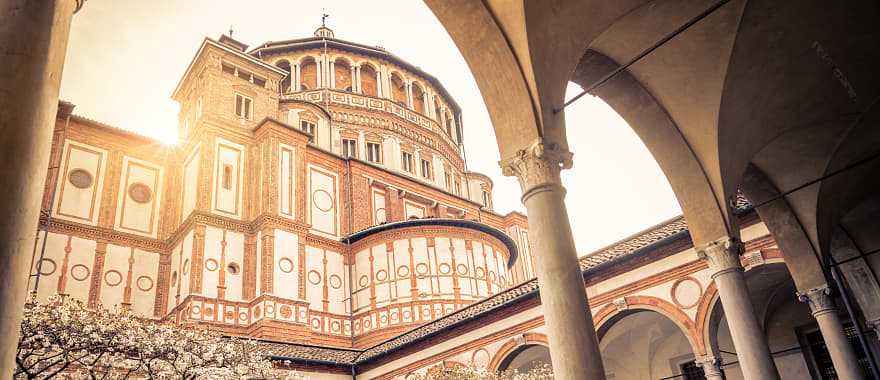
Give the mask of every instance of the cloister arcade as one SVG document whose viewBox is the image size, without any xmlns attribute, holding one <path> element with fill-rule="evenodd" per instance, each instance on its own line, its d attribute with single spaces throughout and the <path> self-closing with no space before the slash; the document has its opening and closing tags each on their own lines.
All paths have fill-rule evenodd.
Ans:
<svg viewBox="0 0 880 380">
<path fill-rule="evenodd" d="M 702 344 L 711 362 L 723 357 L 727 378 L 778 379 L 783 368 L 800 365 L 787 359 L 786 350 L 796 338 L 776 333 L 775 326 L 815 320 L 838 377 L 849 379 L 865 379 L 864 365 L 878 378 L 876 353 L 867 353 L 867 363 L 860 362 L 849 337 L 849 318 L 863 350 L 880 322 L 877 219 L 880 214 L 880 162 L 877 102 L 880 97 L 880 50 L 874 48 L 880 38 L 880 6 L 872 1 L 812 2 L 761 0 L 625 1 L 615 2 L 570 0 L 526 1 L 426 0 L 469 64 L 493 121 L 504 174 L 519 178 L 538 260 L 537 269 L 548 336 L 532 340 L 531 347 L 548 346 L 556 379 L 592 379 L 658 376 Z M 681 205 L 696 250 L 708 263 L 717 297 L 704 314 L 715 331 L 695 331 L 649 300 L 632 300 L 625 312 L 612 313 L 597 321 L 591 316 L 573 242 L 559 172 L 573 165 L 564 123 L 565 89 L 570 80 L 611 105 L 637 133 L 663 169 Z M 0 75 L 0 88 L 25 89 L 16 97 L 2 97 L 3 124 L 35 128 L 4 128 L 0 137 L 4 200 L 0 214 L 7 216 L 0 227 L 0 278 L 4 282 L 1 294 L 0 352 L 4 372 L 11 370 L 27 265 L 26 261 L 39 211 L 40 178 L 34 175 L 45 168 L 71 16 L 85 0 L 62 0 L 47 2 L 13 1 L 27 7 L 0 10 L 0 50 L 15 52 Z M 741 266 L 740 230 L 733 211 L 739 193 L 749 199 L 786 256 L 784 263 L 771 263 L 750 274 Z M 390 73 L 392 100 L 411 105 L 412 89 L 398 73 Z M 525 347 L 514 358 L 492 360 L 510 367 L 528 366 L 545 352 Z M 318 71 L 315 61 L 299 62 L 302 89 L 316 88 Z M 639 367 L 620 368 L 620 355 L 648 355 Z M 631 335 L 633 324 L 657 335 Z M 661 337 L 647 345 L 643 339 Z"/>
</svg>

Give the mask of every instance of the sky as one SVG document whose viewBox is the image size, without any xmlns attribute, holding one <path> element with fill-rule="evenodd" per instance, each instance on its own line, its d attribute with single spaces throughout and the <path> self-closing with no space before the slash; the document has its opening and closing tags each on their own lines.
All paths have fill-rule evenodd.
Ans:
<svg viewBox="0 0 880 380">
<path fill-rule="evenodd" d="M 520 188 L 515 178 L 500 175 L 498 145 L 482 142 L 495 141 L 492 125 L 478 88 L 464 59 L 440 23 L 422 1 L 413 0 L 330 0 L 320 1 L 286 0 L 90 0 L 74 17 L 61 89 L 61 98 L 76 104 L 75 114 L 171 142 L 176 134 L 178 106 L 169 96 L 205 37 L 217 38 L 232 29 L 234 38 L 252 46 L 266 42 L 311 36 L 320 23 L 322 13 L 330 14 L 327 24 L 339 39 L 382 47 L 438 78 L 463 109 L 465 143 L 468 169 L 489 175 L 494 183 L 494 204 L 496 212 L 526 211 L 520 200 Z M 568 191 L 566 201 L 578 253 L 584 255 L 680 214 L 680 208 L 666 179 L 648 151 L 628 125 L 600 99 L 587 96 L 566 108 L 567 137 L 574 156 L 574 168 L 563 172 L 563 182 Z M 573 83 L 568 90 L 569 98 L 581 90 Z"/>
</svg>

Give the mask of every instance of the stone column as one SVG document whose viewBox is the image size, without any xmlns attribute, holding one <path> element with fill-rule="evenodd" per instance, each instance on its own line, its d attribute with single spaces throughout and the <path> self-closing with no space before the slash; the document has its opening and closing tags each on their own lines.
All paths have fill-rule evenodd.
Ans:
<svg viewBox="0 0 880 380">
<path fill-rule="evenodd" d="M 0 171 L 4 176 L 0 183 L 0 192 L 3 196 L 0 206 L 0 268 L 0 378 L 12 378 L 15 367 L 15 357 L 23 306 L 27 292 L 30 256 L 35 240 L 50 152 L 52 132 L 55 124 L 60 83 L 64 64 L 72 16 L 83 4 L 84 0 L 5 0 L 0 3 L 0 101 Z"/>
<path fill-rule="evenodd" d="M 538 139 L 527 147 L 518 151 L 516 155 L 500 162 L 504 176 L 517 176 L 523 193 L 522 200 L 527 209 L 531 235 L 534 240 L 537 259 L 537 274 L 544 317 L 547 328 L 554 375 L 556 379 L 581 379 L 600 380 L 605 378 L 597 337 L 587 299 L 583 277 L 578 261 L 564 201 L 565 191 L 560 179 L 560 170 L 571 168 L 571 153 L 563 150 L 556 145 Z"/>
<path fill-rule="evenodd" d="M 810 306 L 813 316 L 816 320 L 832 360 L 835 369 L 840 379 L 862 380 L 864 376 L 858 364 L 858 360 L 852 346 L 844 333 L 842 324 L 838 316 L 831 294 L 831 289 L 826 285 L 798 293 L 798 299 L 802 302 L 806 302 Z"/>
<path fill-rule="evenodd" d="M 696 358 L 695 361 L 696 365 L 702 368 L 706 379 L 709 380 L 724 380 L 724 378 L 721 359 L 711 355 L 703 355 Z"/>
<path fill-rule="evenodd" d="M 761 327 L 756 316 L 746 285 L 740 260 L 740 254 L 742 250 L 742 242 L 726 237 L 697 248 L 697 252 L 700 257 L 708 261 L 711 277 L 715 281 L 743 375 L 746 380 L 763 380 L 780 379 L 769 349 L 764 332 Z"/>
</svg>

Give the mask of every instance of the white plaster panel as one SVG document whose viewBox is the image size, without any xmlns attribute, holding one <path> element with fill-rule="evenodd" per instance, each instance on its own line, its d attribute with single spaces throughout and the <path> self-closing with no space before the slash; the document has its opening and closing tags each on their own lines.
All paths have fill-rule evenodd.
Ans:
<svg viewBox="0 0 880 380">
<path fill-rule="evenodd" d="M 374 224 L 381 224 L 387 222 L 387 212 L 385 204 L 385 192 L 381 190 L 373 188 L 372 191 L 372 218 Z"/>
<path fill-rule="evenodd" d="M 275 246 L 273 269 L 274 267 L 273 293 L 280 297 L 290 299 L 299 299 L 299 236 L 289 232 L 281 230 L 275 230 L 275 238 L 274 242 Z M 307 249 L 306 256 L 306 261 L 307 265 L 315 259 L 309 255 Z M 311 286 L 307 283 L 307 289 Z"/>
<path fill-rule="evenodd" d="M 324 273 L 323 262 L 325 257 L 324 250 L 310 246 L 305 246 L 306 256 L 306 296 L 311 310 L 323 310 L 323 301 L 324 297 L 323 293 L 324 285 Z"/>
<path fill-rule="evenodd" d="M 213 183 L 213 211 L 225 216 L 237 218 L 241 218 L 242 202 L 242 182 L 244 166 L 244 146 L 222 139 L 218 137 L 215 142 L 215 153 Z"/>
<path fill-rule="evenodd" d="M 170 268 L 167 303 L 167 310 L 170 311 L 178 305 L 178 292 L 181 285 L 182 275 L 180 271 L 182 264 L 182 244 L 178 244 L 172 251 L 170 262 Z"/>
<path fill-rule="evenodd" d="M 406 218 L 407 219 L 414 217 L 419 218 L 424 218 L 426 214 L 426 208 L 423 206 L 413 202 L 406 200 L 404 202 L 404 210 Z"/>
<path fill-rule="evenodd" d="M 68 236 L 53 233 L 49 233 L 46 239 L 46 248 L 42 255 L 42 265 L 40 265 L 40 259 L 41 249 L 36 250 L 31 273 L 41 273 L 39 279 L 39 284 L 34 283 L 36 278 L 30 278 L 29 281 L 32 287 L 38 285 L 37 292 L 39 299 L 44 300 L 50 296 L 58 293 L 58 287 L 64 255 L 64 248 L 67 246 Z M 38 238 L 43 239 L 43 233 L 40 233 Z"/>
<path fill-rule="evenodd" d="M 179 292 L 181 296 L 181 302 L 185 296 L 190 295 L 190 286 L 193 268 L 192 267 L 192 255 L 193 235 L 193 231 L 189 230 L 182 241 L 181 248 L 181 260 L 178 272 L 180 275 L 180 288 Z"/>
<path fill-rule="evenodd" d="M 244 235 L 240 233 L 232 231 L 226 231 L 226 238 L 225 254 L 226 268 L 220 268 L 226 271 L 225 279 L 226 289 L 226 300 L 238 301 L 243 300 L 244 270 Z M 237 272 L 230 269 L 233 265 L 237 267 Z"/>
<path fill-rule="evenodd" d="M 190 154 L 185 161 L 183 169 L 183 188 L 182 211 L 181 219 L 185 220 L 195 208 L 198 196 L 198 183 L 199 173 L 200 151 L 200 146 L 197 146 Z"/>
<path fill-rule="evenodd" d="M 293 219 L 295 215 L 295 149 L 289 145 L 281 144 L 279 158 L 279 180 L 278 182 L 279 188 L 278 192 L 279 196 L 279 213 L 281 216 Z"/>
<path fill-rule="evenodd" d="M 53 213 L 53 217 L 70 220 L 91 225 L 96 225 L 101 199 L 107 158 L 107 154 L 105 150 L 68 140 L 65 144 L 59 170 L 61 174 L 57 180 L 56 199 L 57 204 Z M 91 177 L 91 184 L 84 188 L 79 188 L 71 182 L 70 173 L 75 170 L 85 170 Z"/>
<path fill-rule="evenodd" d="M 122 303 L 129 269 L 129 260 L 132 256 L 133 252 L 132 248 L 113 245 L 108 244 L 101 281 L 101 302 L 104 307 L 111 307 Z"/>
<path fill-rule="evenodd" d="M 162 177 L 162 167 L 148 162 L 129 157 L 124 157 L 123 161 L 117 209 L 116 228 L 123 231 L 156 238 L 158 222 L 158 209 L 161 201 Z M 144 185 L 149 191 L 149 195 L 145 202 L 141 202 L 133 198 L 130 190 L 135 184 Z"/>
<path fill-rule="evenodd" d="M 84 302 L 88 302 L 88 297 L 91 281 L 91 274 L 94 261 L 95 250 L 97 245 L 95 241 L 72 237 L 70 242 L 71 250 L 68 259 L 68 265 L 66 275 L 67 279 L 64 292 L 71 297 Z"/>
<path fill-rule="evenodd" d="M 202 273 L 202 294 L 210 298 L 216 298 L 218 293 L 219 273 L 225 268 L 220 268 L 221 258 L 221 245 L 223 238 L 223 230 L 207 225 L 204 240 L 205 247 L 204 248 L 203 263 L 201 268 L 192 268 L 194 271 L 199 269 Z"/>
<path fill-rule="evenodd" d="M 149 317 L 153 316 L 158 283 L 158 272 L 160 255 L 158 253 L 143 251 L 135 248 L 134 253 L 134 261 L 132 265 L 131 285 L 132 293 L 131 305 L 132 309 L 136 314 Z"/>
<path fill-rule="evenodd" d="M 329 312 L 339 314 L 345 314 L 349 311 L 348 296 L 347 266 L 344 266 L 343 257 L 340 253 L 331 251 L 326 251 L 327 263 L 327 276 L 325 277 L 327 282 L 329 303 Z"/>
<path fill-rule="evenodd" d="M 313 232 L 328 236 L 336 237 L 338 233 L 338 220 L 337 203 L 338 197 L 337 176 L 326 170 L 310 165 L 308 178 L 309 180 L 309 221 Z"/>
<path fill-rule="evenodd" d="M 256 235 L 256 277 L 255 296 L 260 296 L 262 293 L 261 287 L 262 279 L 262 268 L 263 264 L 262 251 L 262 231 L 258 231 Z"/>
</svg>

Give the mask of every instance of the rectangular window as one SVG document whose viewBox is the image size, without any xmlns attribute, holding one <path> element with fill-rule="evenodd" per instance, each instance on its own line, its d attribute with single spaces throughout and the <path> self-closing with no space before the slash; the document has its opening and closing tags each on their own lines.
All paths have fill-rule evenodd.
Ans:
<svg viewBox="0 0 880 380">
<path fill-rule="evenodd" d="M 414 172 L 413 168 L 414 164 L 413 156 L 411 153 L 407 152 L 402 152 L 402 159 L 401 163 L 402 167 L 403 170 L 409 173 L 413 173 Z"/>
<path fill-rule="evenodd" d="M 482 200 L 483 206 L 488 208 L 490 203 L 489 193 L 488 192 L 484 190 L 482 193 Z"/>
<path fill-rule="evenodd" d="M 451 174 L 447 173 L 445 173 L 445 181 L 446 189 L 450 191 L 452 191 L 452 178 Z"/>
<path fill-rule="evenodd" d="M 427 160 L 422 159 L 424 160 L 421 160 L 421 173 L 422 177 L 426 179 L 432 179 L 431 163 Z"/>
<path fill-rule="evenodd" d="M 222 185 L 223 189 L 227 190 L 231 190 L 232 188 L 231 182 L 232 172 L 232 166 L 227 164 L 223 165 L 222 180 Z"/>
<path fill-rule="evenodd" d="M 352 139 L 342 139 L 342 155 L 345 157 L 352 157 L 357 158 L 357 141 Z"/>
<path fill-rule="evenodd" d="M 301 120 L 301 130 L 311 135 L 310 139 L 310 143 L 316 141 L 317 137 L 317 133 L 316 124 L 312 122 L 304 120 Z"/>
<path fill-rule="evenodd" d="M 367 155 L 367 160 L 374 163 L 382 163 L 381 156 L 381 148 L 380 144 L 376 143 L 372 143 L 368 142 L 366 145 Z"/>
<path fill-rule="evenodd" d="M 461 195 L 461 182 L 457 180 L 455 182 L 455 194 L 457 195 Z"/>
<path fill-rule="evenodd" d="M 243 95 L 235 93 L 235 115 L 241 118 L 251 120 L 252 118 L 252 99 Z"/>
</svg>

